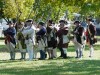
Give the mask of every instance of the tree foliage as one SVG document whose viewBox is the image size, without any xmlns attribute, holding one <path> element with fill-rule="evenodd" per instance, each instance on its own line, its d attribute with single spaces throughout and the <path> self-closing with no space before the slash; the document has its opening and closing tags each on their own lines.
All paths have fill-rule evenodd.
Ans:
<svg viewBox="0 0 100 75">
<path fill-rule="evenodd" d="M 100 1 L 98 0 L 0 0 L 0 16 L 4 18 L 19 18 L 21 20 L 25 20 L 29 18 L 33 18 L 36 21 L 41 21 L 41 20 L 45 21 L 49 19 L 54 19 L 52 20 L 58 21 L 60 17 L 61 19 L 62 15 L 63 17 L 65 12 L 66 14 L 66 11 L 68 11 L 68 15 L 66 15 L 69 18 L 73 18 L 73 15 L 71 14 L 76 13 L 80 13 L 82 15 L 86 15 L 86 16 L 90 15 L 94 16 L 98 16 L 100 13 L 99 6 L 100 8 Z"/>
</svg>

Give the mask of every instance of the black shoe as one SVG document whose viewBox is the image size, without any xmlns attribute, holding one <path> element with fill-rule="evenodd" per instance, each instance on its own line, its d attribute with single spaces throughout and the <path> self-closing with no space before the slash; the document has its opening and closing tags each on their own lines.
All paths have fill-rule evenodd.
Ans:
<svg viewBox="0 0 100 75">
<path fill-rule="evenodd" d="M 18 60 L 23 60 L 25 58 L 21 58 Z"/>
<path fill-rule="evenodd" d="M 12 60 L 16 60 L 14 59 L 9 59 Z"/>
<path fill-rule="evenodd" d="M 65 55 L 64 53 L 63 58 L 66 59 L 67 57 L 66 53 Z"/>
<path fill-rule="evenodd" d="M 80 57 L 76 57 L 74 58 L 78 58 Z"/>
<path fill-rule="evenodd" d="M 59 57 L 63 57 L 61 54 Z"/>
<path fill-rule="evenodd" d="M 46 59 L 39 58 L 39 60 L 44 60 Z"/>
<path fill-rule="evenodd" d="M 93 56 L 88 56 L 91 58 Z"/>
<path fill-rule="evenodd" d="M 65 59 L 69 58 L 66 56 L 67 57 L 62 57 Z"/>
<path fill-rule="evenodd" d="M 53 57 L 52 57 L 48 59 L 53 59 Z"/>
<path fill-rule="evenodd" d="M 8 59 L 11 60 L 13 59 Z"/>
<path fill-rule="evenodd" d="M 67 59 L 67 57 L 62 58 L 65 59 Z"/>
<path fill-rule="evenodd" d="M 53 58 L 57 58 L 55 55 Z"/>
</svg>

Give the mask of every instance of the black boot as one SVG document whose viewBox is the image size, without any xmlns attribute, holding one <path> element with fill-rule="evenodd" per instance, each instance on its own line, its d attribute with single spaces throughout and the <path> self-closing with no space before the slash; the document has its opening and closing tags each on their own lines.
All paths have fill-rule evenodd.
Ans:
<svg viewBox="0 0 100 75">
<path fill-rule="evenodd" d="M 27 58 L 26 57 L 26 53 L 24 51 L 23 55 L 23 59 Z"/>
<path fill-rule="evenodd" d="M 67 58 L 67 54 L 64 54 L 63 57 L 65 60 Z"/>
<path fill-rule="evenodd" d="M 61 55 L 58 57 L 63 57 L 63 53 L 64 54 L 62 47 L 60 50 L 61 51 Z"/>
<path fill-rule="evenodd" d="M 76 57 L 74 58 L 79 58 L 79 54 L 77 49 L 76 51 Z"/>
</svg>

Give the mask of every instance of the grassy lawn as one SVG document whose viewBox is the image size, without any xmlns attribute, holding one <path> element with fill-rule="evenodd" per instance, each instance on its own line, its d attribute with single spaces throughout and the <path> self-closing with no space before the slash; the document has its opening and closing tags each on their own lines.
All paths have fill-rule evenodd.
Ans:
<svg viewBox="0 0 100 75">
<path fill-rule="evenodd" d="M 0 45 L 0 49 L 5 47 L 5 45 Z"/>
<path fill-rule="evenodd" d="M 93 58 L 89 58 L 88 56 L 89 52 L 89 50 L 88 46 L 86 46 L 86 50 L 84 52 L 84 56 L 82 60 L 78 59 L 75 59 L 75 50 L 73 44 L 70 44 L 69 48 L 68 49 L 68 54 L 69 58 L 67 59 L 63 59 L 59 58 L 52 60 L 47 60 L 49 59 L 44 60 L 40 60 L 26 61 L 22 61 L 18 60 L 12 61 L 8 60 L 9 58 L 9 53 L 4 52 L 0 52 L 0 75 L 100 75 L 100 45 L 99 43 L 94 46 L 95 50 L 95 54 Z M 0 42 L 0 50 L 6 47 L 4 45 L 3 43 L 1 44 Z M 19 59 L 20 57 L 20 53 L 17 53 L 16 55 L 16 59 Z M 60 55 L 58 50 L 58 56 Z M 1 42 L 3 42 L 2 40 Z M 28 59 L 28 56 L 27 57 Z M 4 59 L 6 60 L 3 60 Z"/>
<path fill-rule="evenodd" d="M 39 61 L 41 60 L 35 61 L 17 61 L 19 60 L 13 61 L 0 61 L 0 75 L 100 75 L 100 60 L 77 60 L 73 58 L 71 59 L 63 59 L 47 60 L 43 60 Z"/>
</svg>

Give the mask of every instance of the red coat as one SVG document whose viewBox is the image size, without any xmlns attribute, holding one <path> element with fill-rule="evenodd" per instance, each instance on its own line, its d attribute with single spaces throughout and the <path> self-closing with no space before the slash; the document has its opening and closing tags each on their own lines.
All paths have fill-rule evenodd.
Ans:
<svg viewBox="0 0 100 75">
<path fill-rule="evenodd" d="M 93 38 L 94 38 L 95 34 L 96 34 L 96 30 L 94 26 L 95 25 L 89 24 L 91 25 L 88 25 L 86 33 L 87 41 L 87 43 L 90 37 Z"/>
<path fill-rule="evenodd" d="M 68 42 L 64 43 L 63 44 L 64 40 L 63 42 L 63 36 L 66 36 L 68 33 L 68 28 L 66 26 L 65 28 L 61 29 L 60 28 L 57 32 L 58 40 L 59 38 L 58 48 L 67 48 L 68 46 Z"/>
</svg>

